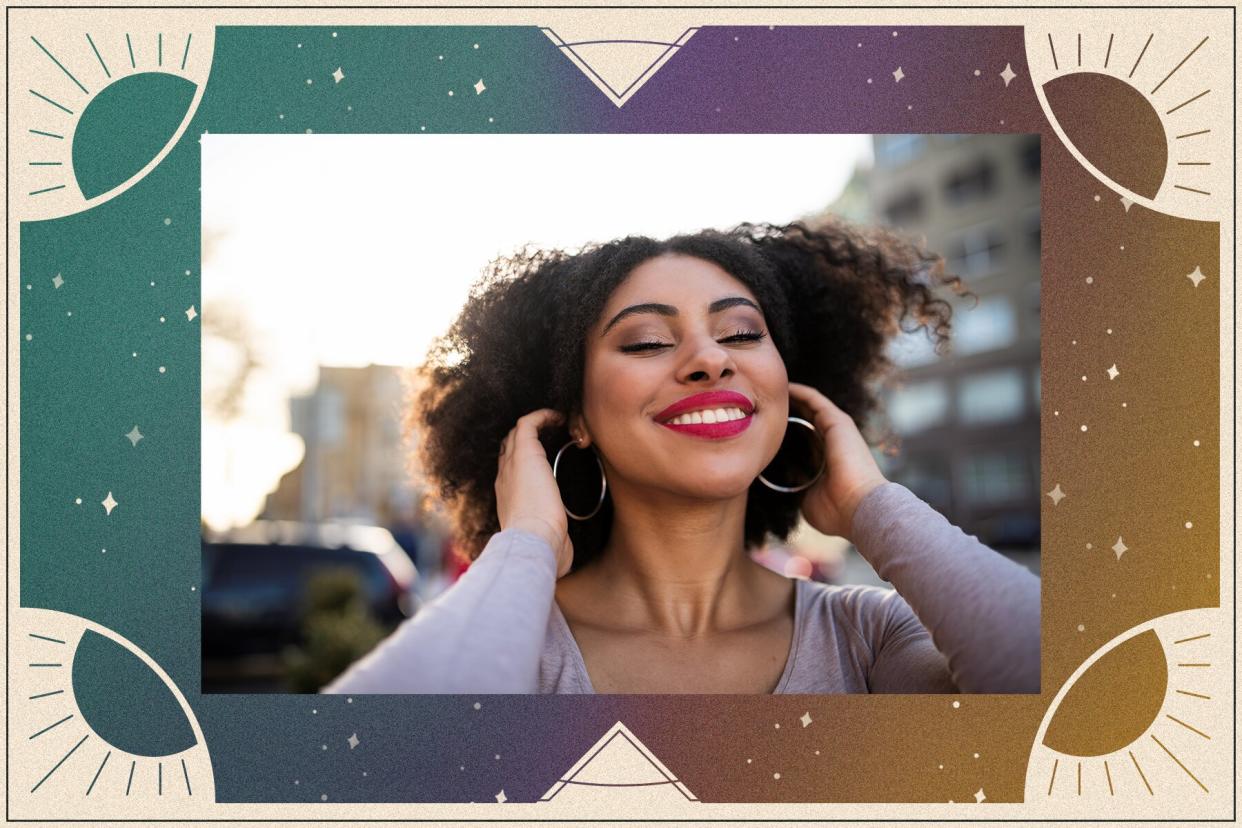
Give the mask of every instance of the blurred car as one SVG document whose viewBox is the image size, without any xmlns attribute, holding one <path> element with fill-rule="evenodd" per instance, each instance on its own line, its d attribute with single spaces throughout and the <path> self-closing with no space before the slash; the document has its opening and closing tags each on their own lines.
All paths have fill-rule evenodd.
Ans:
<svg viewBox="0 0 1242 828">
<path fill-rule="evenodd" d="M 345 571 L 356 574 L 369 613 L 386 629 L 393 628 L 418 609 L 414 589 L 418 573 L 412 561 L 386 529 L 371 526 L 258 521 L 244 528 L 202 539 L 202 626 L 203 692 L 278 690 L 284 667 L 280 657 L 286 647 L 301 643 L 307 584 L 316 574 Z"/>
</svg>

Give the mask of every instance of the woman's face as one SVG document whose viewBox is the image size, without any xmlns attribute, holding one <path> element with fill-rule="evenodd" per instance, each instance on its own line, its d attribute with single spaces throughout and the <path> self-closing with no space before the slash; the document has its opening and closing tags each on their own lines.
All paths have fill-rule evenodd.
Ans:
<svg viewBox="0 0 1242 828">
<path fill-rule="evenodd" d="M 722 499 L 742 495 L 774 457 L 784 436 L 789 403 L 787 373 L 753 293 L 743 284 L 714 263 L 687 255 L 667 254 L 643 262 L 616 288 L 589 334 L 585 352 L 583 411 L 577 428 L 594 442 L 605 464 L 611 486 L 652 490 L 705 499 Z"/>
</svg>

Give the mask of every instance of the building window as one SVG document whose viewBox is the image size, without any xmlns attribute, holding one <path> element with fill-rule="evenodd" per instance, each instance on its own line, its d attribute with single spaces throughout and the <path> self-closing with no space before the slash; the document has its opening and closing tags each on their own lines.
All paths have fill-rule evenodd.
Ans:
<svg viewBox="0 0 1242 828">
<path fill-rule="evenodd" d="M 944 382 L 939 380 L 922 382 L 898 389 L 892 393 L 887 406 L 888 415 L 893 427 L 898 434 L 906 435 L 913 434 L 944 423 L 946 421 L 949 408 L 949 394 Z"/>
<path fill-rule="evenodd" d="M 958 418 L 960 422 L 973 425 L 987 424 L 1016 419 L 1022 414 L 1024 403 L 1024 384 L 1022 372 L 1015 368 L 1011 368 L 965 376 L 959 381 L 958 394 Z"/>
<path fill-rule="evenodd" d="M 924 201 L 923 196 L 919 191 L 911 190 L 889 202 L 883 212 L 888 223 L 895 226 L 899 226 L 915 222 L 922 218 L 924 209 Z"/>
<path fill-rule="evenodd" d="M 1026 138 L 1022 143 L 1020 151 L 1020 161 L 1023 171 L 1033 178 L 1038 179 L 1041 171 L 1041 153 L 1040 138 L 1037 134 Z"/>
<path fill-rule="evenodd" d="M 951 506 L 951 487 L 947 456 L 939 454 L 917 454 L 904 457 L 891 474 L 891 479 L 905 486 L 939 511 L 946 512 Z"/>
<path fill-rule="evenodd" d="M 877 165 L 883 167 L 893 167 L 907 162 L 915 158 L 922 152 L 924 145 L 924 136 L 916 134 L 897 134 L 893 135 L 875 135 L 875 156 Z"/>
<path fill-rule="evenodd" d="M 945 183 L 946 196 L 949 203 L 959 205 L 990 196 L 995 189 L 996 184 L 995 167 L 990 161 L 980 160 L 971 166 L 951 174 Z"/>
<path fill-rule="evenodd" d="M 989 225 L 970 228 L 948 244 L 945 252 L 949 271 L 959 275 L 980 277 L 990 275 L 999 268 L 1005 240 L 997 228 Z"/>
<path fill-rule="evenodd" d="M 991 451 L 965 456 L 960 466 L 962 493 L 969 502 L 977 504 L 993 504 L 1022 499 L 1028 495 L 1027 470 L 1023 456 L 1015 451 Z"/>
</svg>

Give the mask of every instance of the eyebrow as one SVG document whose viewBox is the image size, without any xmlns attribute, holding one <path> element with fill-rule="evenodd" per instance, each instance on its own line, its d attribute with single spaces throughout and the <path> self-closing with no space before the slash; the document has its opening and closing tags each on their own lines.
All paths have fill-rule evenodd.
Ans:
<svg viewBox="0 0 1242 828">
<path fill-rule="evenodd" d="M 626 317 L 639 314 L 652 313 L 668 317 L 674 317 L 678 315 L 678 310 L 675 306 L 659 303 L 642 303 L 627 307 L 615 315 L 607 324 L 602 331 L 601 336 L 605 335 L 611 328 Z M 749 306 L 762 314 L 761 310 L 756 303 L 744 297 L 734 296 L 717 300 L 711 303 L 708 308 L 709 313 L 714 314 L 735 306 Z"/>
</svg>

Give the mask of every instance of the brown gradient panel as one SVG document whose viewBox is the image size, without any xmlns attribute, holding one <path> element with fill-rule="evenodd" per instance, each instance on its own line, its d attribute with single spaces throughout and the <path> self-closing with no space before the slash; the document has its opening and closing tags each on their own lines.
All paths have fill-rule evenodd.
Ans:
<svg viewBox="0 0 1242 828">
<path fill-rule="evenodd" d="M 785 802 L 924 802 L 969 801 L 976 790 L 984 788 L 989 801 L 1022 801 L 1027 756 L 1050 696 L 864 696 L 838 696 L 714 697 L 707 707 L 682 699 L 626 710 L 623 719 L 641 740 L 703 801 L 724 802 L 770 801 Z M 805 729 L 798 719 L 807 711 L 814 721 Z"/>
<path fill-rule="evenodd" d="M 1164 650 L 1156 633 L 1149 630 L 1126 641 L 1105 654 L 1082 675 L 1063 699 L 1044 737 L 1044 744 L 1058 752 L 1081 757 L 1100 756 L 1120 750 L 1141 736 L 1156 718 L 1164 701 L 1168 683 L 1168 669 Z"/>
<path fill-rule="evenodd" d="M 1124 187 L 1147 198 L 1155 198 L 1165 175 L 1168 152 L 1164 129 L 1158 114 L 1141 93 L 1124 81 L 1106 74 L 1090 72 L 1078 72 L 1053 79 L 1042 86 L 1048 103 L 1069 140 L 1096 168 Z"/>
<path fill-rule="evenodd" d="M 1041 441 L 1043 492 L 1060 483 L 1067 497 L 1058 505 L 1043 497 L 1044 686 L 1055 688 L 1095 649 L 1136 624 L 1177 610 L 1218 605 L 1219 323 L 1218 225 L 1168 217 L 1134 205 L 1127 212 L 1113 193 L 1085 172 L 1059 143 L 1045 140 L 1043 305 Z M 1197 265 L 1208 278 L 1196 288 L 1186 277 Z M 1120 536 L 1128 549 L 1119 560 L 1110 548 Z M 1114 363 L 1121 373 L 1114 381 L 1105 373 Z"/>
</svg>

